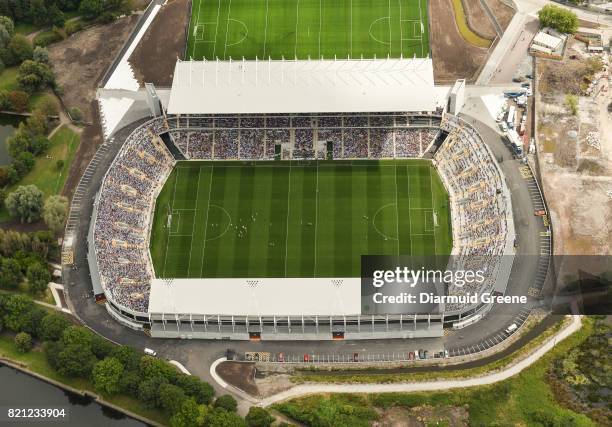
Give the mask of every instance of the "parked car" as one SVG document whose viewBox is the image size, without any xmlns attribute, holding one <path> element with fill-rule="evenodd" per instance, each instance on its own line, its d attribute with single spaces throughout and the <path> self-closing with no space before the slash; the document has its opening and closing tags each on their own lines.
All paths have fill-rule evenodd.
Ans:
<svg viewBox="0 0 612 427">
<path fill-rule="evenodd" d="M 354 354 L 353 352 L 353 362 L 358 362 L 359 360 L 359 354 L 355 352 Z"/>
<path fill-rule="evenodd" d="M 419 359 L 423 359 L 425 358 L 424 355 L 424 351 L 423 349 L 419 349 L 418 352 L 418 357 Z"/>
<path fill-rule="evenodd" d="M 516 323 L 512 323 L 508 328 L 506 328 L 505 332 L 508 334 L 510 334 L 514 332 L 518 327 L 517 327 Z"/>
<path fill-rule="evenodd" d="M 428 351 L 426 350 L 424 350 L 423 358 L 426 359 L 428 358 Z"/>
<path fill-rule="evenodd" d="M 145 348 L 144 351 L 145 354 L 149 356 L 156 357 L 157 355 L 156 351 L 153 350 L 149 348 Z"/>
<path fill-rule="evenodd" d="M 310 358 L 308 354 L 304 354 L 303 359 L 304 362 L 309 362 L 310 360 Z"/>
<path fill-rule="evenodd" d="M 409 351 L 411 352 L 408 352 L 408 360 L 415 360 L 415 353 L 413 351 Z"/>
<path fill-rule="evenodd" d="M 529 83 L 531 82 L 525 82 L 520 85 L 525 88 L 529 88 L 531 84 Z"/>
<path fill-rule="evenodd" d="M 282 352 L 278 354 L 278 362 L 283 363 L 285 362 L 285 357 L 284 352 L 283 354 Z"/>
</svg>

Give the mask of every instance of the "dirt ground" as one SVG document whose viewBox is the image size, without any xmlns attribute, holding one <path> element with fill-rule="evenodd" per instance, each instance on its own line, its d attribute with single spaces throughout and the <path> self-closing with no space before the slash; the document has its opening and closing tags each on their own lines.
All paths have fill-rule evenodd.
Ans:
<svg viewBox="0 0 612 427">
<path fill-rule="evenodd" d="M 612 114 L 608 110 L 610 103 L 610 82 L 606 73 L 596 78 L 597 83 L 591 95 L 578 97 L 578 115 L 572 116 L 566 104 L 565 94 L 574 89 L 575 81 L 568 78 L 568 86 L 565 92 L 560 84 L 545 84 L 538 90 L 538 152 L 544 190 L 551 212 L 555 242 L 554 254 L 581 255 L 612 255 Z M 555 70 L 569 64 L 537 59 L 537 79 L 545 83 Z M 575 42 L 568 49 L 568 57 L 573 54 L 586 58 L 583 43 Z M 565 59 L 564 63 L 573 60 Z"/>
<path fill-rule="evenodd" d="M 252 395 L 256 396 L 259 392 L 255 382 L 255 364 L 246 362 L 236 362 L 228 361 L 219 364 L 216 369 L 218 375 L 224 380 L 230 384 Z"/>
<path fill-rule="evenodd" d="M 469 425 L 469 413 L 467 407 L 441 407 L 419 406 L 414 408 L 393 407 L 379 411 L 380 419 L 372 424 L 373 427 L 415 427 L 434 426 L 463 427 Z"/>
<path fill-rule="evenodd" d="M 479 0 L 462 0 L 470 29 L 477 34 L 486 39 L 493 40 L 497 34 L 494 26 Z"/>
<path fill-rule="evenodd" d="M 451 83 L 460 78 L 465 78 L 469 81 L 475 80 L 477 74 L 487 58 L 488 49 L 478 48 L 466 42 L 460 34 L 457 28 L 453 11 L 451 0 L 430 0 L 429 5 L 429 16 L 436 19 L 430 19 L 430 42 L 434 66 L 434 77 L 436 84 Z"/>
<path fill-rule="evenodd" d="M 64 93 L 62 97 L 67 107 L 77 107 L 83 111 L 85 121 L 93 121 L 93 113 L 90 102 L 95 98 L 97 84 L 121 48 L 138 19 L 138 15 L 134 14 L 107 25 L 99 25 L 77 33 L 63 41 L 53 44 L 49 48 L 50 57 L 58 82 L 63 89 Z"/>
<path fill-rule="evenodd" d="M 188 0 L 169 0 L 158 13 L 129 60 L 137 79 L 141 83 L 153 83 L 159 86 L 171 86 L 176 59 L 183 56 L 186 43 L 186 29 L 189 24 L 190 9 Z"/>
<path fill-rule="evenodd" d="M 515 13 L 515 10 L 502 0 L 487 0 L 487 3 L 495 16 L 497 21 L 503 30 L 506 29 Z"/>
</svg>

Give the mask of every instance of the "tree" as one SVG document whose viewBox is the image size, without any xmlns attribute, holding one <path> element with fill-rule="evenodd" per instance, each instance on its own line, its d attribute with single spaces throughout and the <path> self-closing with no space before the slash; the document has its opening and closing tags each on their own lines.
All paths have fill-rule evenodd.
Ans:
<svg viewBox="0 0 612 427">
<path fill-rule="evenodd" d="M 110 357 L 102 360 L 94 365 L 92 373 L 92 376 L 95 388 L 100 392 L 107 395 L 112 395 L 118 393 L 120 390 L 120 382 L 124 372 L 124 366 L 115 358 Z"/>
<path fill-rule="evenodd" d="M 162 383 L 166 383 L 166 379 L 160 377 L 147 379 L 141 382 L 138 388 L 138 399 L 143 402 L 145 406 L 149 408 L 153 408 L 157 406 L 158 389 Z"/>
<path fill-rule="evenodd" d="M 4 303 L 4 310 L 3 323 L 6 328 L 14 332 L 26 332 L 33 336 L 39 336 L 39 327 L 43 317 L 47 314 L 45 311 L 37 307 L 30 298 L 22 295 L 10 295 Z"/>
<path fill-rule="evenodd" d="M 269 427 L 274 422 L 274 418 L 265 409 L 260 407 L 252 406 L 249 411 L 245 418 L 245 421 L 248 427 Z"/>
<path fill-rule="evenodd" d="M 142 354 L 133 348 L 129 346 L 119 345 L 114 348 L 111 354 L 111 356 L 119 360 L 124 366 L 126 370 L 130 371 L 134 371 L 138 370 Z"/>
<path fill-rule="evenodd" d="M 41 326 L 40 335 L 43 340 L 52 341 L 56 341 L 60 339 L 65 329 L 71 325 L 71 322 L 62 315 L 55 313 L 49 313 L 42 319 Z"/>
<path fill-rule="evenodd" d="M 51 280 L 51 275 L 47 267 L 40 262 L 36 262 L 27 268 L 26 276 L 29 283 L 33 292 L 41 292 L 47 289 L 48 284 Z"/>
<path fill-rule="evenodd" d="M 68 377 L 87 377 L 91 372 L 96 359 L 88 345 L 82 344 L 68 344 L 63 346 L 63 348 L 57 356 L 57 371 L 62 375 Z"/>
<path fill-rule="evenodd" d="M 14 90 L 7 93 L 7 100 L 9 104 L 11 109 L 15 111 L 20 112 L 27 110 L 29 101 L 29 96 L 26 92 L 18 90 Z"/>
<path fill-rule="evenodd" d="M 87 346 L 89 348 L 91 347 L 92 333 L 87 329 L 83 327 L 71 325 L 65 329 L 62 335 L 61 339 L 64 344 L 69 345 L 75 344 Z"/>
<path fill-rule="evenodd" d="M 97 18 L 103 12 L 104 6 L 103 2 L 100 0 L 82 0 L 79 7 L 79 11 L 85 19 L 92 20 Z"/>
<path fill-rule="evenodd" d="M 214 405 L 213 403 L 214 408 L 221 409 L 231 412 L 235 412 L 237 408 L 237 403 L 233 396 L 228 394 L 220 396 L 215 400 Z"/>
<path fill-rule="evenodd" d="M 550 27 L 564 33 L 572 34 L 576 32 L 578 27 L 578 19 L 575 13 L 569 10 L 553 5 L 546 5 L 537 13 L 542 27 Z"/>
<path fill-rule="evenodd" d="M 173 414 L 179 411 L 183 403 L 187 398 L 183 390 L 179 387 L 172 384 L 166 383 L 160 385 L 158 391 L 158 399 L 160 406 L 170 414 Z"/>
<path fill-rule="evenodd" d="M 0 26 L 1 26 L 7 31 L 10 36 L 14 36 L 14 25 L 13 21 L 10 17 L 6 16 L 0 16 Z"/>
<path fill-rule="evenodd" d="M 43 215 L 44 221 L 53 232 L 58 233 L 62 231 L 68 214 L 68 199 L 63 196 L 55 195 L 50 197 L 44 202 Z"/>
<path fill-rule="evenodd" d="M 63 159 L 58 159 L 55 164 L 55 166 L 57 171 L 61 171 L 63 168 L 65 163 Z"/>
<path fill-rule="evenodd" d="M 22 274 L 19 262 L 12 258 L 2 258 L 0 261 L 0 288 L 7 289 L 15 289 L 21 283 L 22 279 Z"/>
<path fill-rule="evenodd" d="M 227 411 L 222 409 L 217 409 L 208 411 L 204 418 L 204 425 L 208 427 L 245 427 L 246 425 L 245 421 L 239 416 L 236 413 Z"/>
<path fill-rule="evenodd" d="M 32 339 L 31 335 L 25 332 L 21 332 L 15 335 L 14 342 L 16 347 L 18 351 L 22 353 L 26 353 L 30 351 L 32 347 Z"/>
<path fill-rule="evenodd" d="M 13 192 L 9 193 L 5 201 L 5 205 L 11 217 L 20 219 L 21 223 L 30 223 L 38 221 L 40 218 L 43 206 L 43 193 L 34 185 L 28 185 L 26 186 L 20 186 Z"/>
<path fill-rule="evenodd" d="M 15 65 L 20 63 L 26 60 L 31 60 L 33 53 L 33 49 L 31 44 L 25 36 L 17 34 L 18 35 L 13 36 L 9 43 L 8 47 L 13 63 L 8 65 Z"/>
<path fill-rule="evenodd" d="M 187 399 L 182 405 L 180 409 L 171 417 L 170 422 L 171 427 L 198 427 L 202 425 L 204 419 L 205 411 L 204 407 L 199 407 L 193 399 Z"/>
<path fill-rule="evenodd" d="M 209 384 L 200 380 L 198 377 L 189 375 L 180 375 L 175 383 L 185 391 L 186 395 L 194 399 L 199 404 L 209 404 L 212 400 L 214 396 L 214 388 Z"/>
<path fill-rule="evenodd" d="M 111 355 L 112 351 L 114 350 L 115 344 L 114 344 L 102 337 L 96 334 L 92 334 L 91 339 L 91 348 L 94 355 L 100 360 L 105 358 Z"/>
<path fill-rule="evenodd" d="M 20 66 L 17 80 L 21 88 L 30 94 L 54 85 L 55 81 L 55 77 L 49 65 L 44 63 L 36 62 L 32 60 L 24 60 Z"/>
<path fill-rule="evenodd" d="M 49 55 L 48 50 L 44 47 L 40 46 L 36 46 L 33 51 L 33 60 L 36 62 L 48 64 L 49 62 Z"/>
</svg>

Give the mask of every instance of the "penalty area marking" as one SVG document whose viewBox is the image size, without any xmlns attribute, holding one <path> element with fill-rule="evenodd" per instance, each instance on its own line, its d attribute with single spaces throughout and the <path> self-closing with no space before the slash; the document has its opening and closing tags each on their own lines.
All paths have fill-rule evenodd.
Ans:
<svg viewBox="0 0 612 427">
<path fill-rule="evenodd" d="M 378 209 L 375 213 L 372 218 L 372 224 L 376 232 L 384 238 L 389 240 L 400 240 L 396 237 L 388 236 L 379 229 L 376 224 L 376 219 L 379 213 L 384 209 L 388 207 L 394 206 L 398 206 L 397 205 L 396 203 L 391 203 L 384 205 Z"/>
<path fill-rule="evenodd" d="M 386 16 L 377 19 L 373 21 L 370 25 L 368 32 L 369 32 L 369 36 L 375 41 L 381 44 L 385 45 L 390 46 L 391 42 L 385 42 L 380 40 L 372 34 L 372 27 L 377 23 L 382 20 L 387 19 L 390 23 L 391 18 L 390 16 Z"/>
<path fill-rule="evenodd" d="M 219 209 L 223 211 L 229 220 L 225 229 L 222 233 L 217 236 L 215 236 L 211 238 L 204 238 L 207 242 L 219 239 L 225 235 L 229 230 L 232 224 L 232 218 L 230 214 L 228 213 L 226 209 L 219 205 L 214 204 L 210 204 L 210 207 L 214 207 Z"/>
<path fill-rule="evenodd" d="M 226 43 L 226 47 L 230 47 L 241 43 L 247 38 L 248 34 L 249 31 L 247 26 L 243 21 L 232 18 L 228 18 L 228 22 L 231 21 L 236 22 L 242 25 L 245 31 L 243 37 L 239 40 L 235 42 L 231 43 Z"/>
</svg>

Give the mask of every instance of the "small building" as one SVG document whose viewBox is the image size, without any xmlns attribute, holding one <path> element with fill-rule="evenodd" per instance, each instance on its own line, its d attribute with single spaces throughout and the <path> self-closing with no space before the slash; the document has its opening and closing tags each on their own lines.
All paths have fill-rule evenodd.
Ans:
<svg viewBox="0 0 612 427">
<path fill-rule="evenodd" d="M 540 46 L 548 49 L 551 51 L 555 51 L 562 48 L 564 40 L 562 38 L 554 36 L 543 31 L 539 31 L 534 38 L 532 42 L 532 46 Z"/>
</svg>

